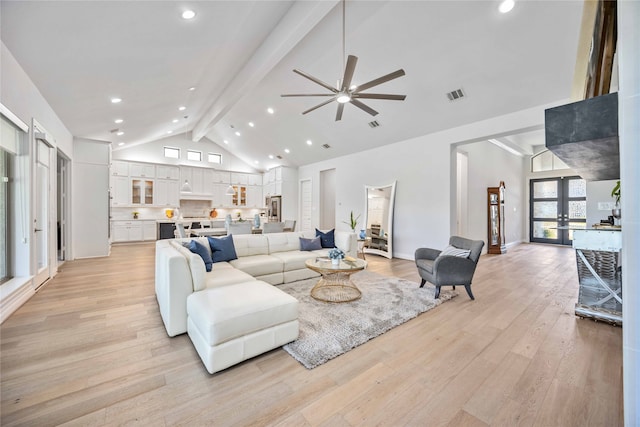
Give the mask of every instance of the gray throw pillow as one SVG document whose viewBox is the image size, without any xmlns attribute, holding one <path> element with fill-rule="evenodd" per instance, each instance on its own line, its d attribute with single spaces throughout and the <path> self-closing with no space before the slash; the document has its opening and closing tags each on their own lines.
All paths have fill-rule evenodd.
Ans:
<svg viewBox="0 0 640 427">
<path fill-rule="evenodd" d="M 311 238 L 304 238 L 300 237 L 300 250 L 303 251 L 309 251 L 318 250 L 322 249 L 321 241 L 321 237 Z"/>
<path fill-rule="evenodd" d="M 440 256 L 454 256 L 459 257 L 468 258 L 471 250 L 467 250 L 454 247 L 449 245 L 440 253 Z"/>
</svg>

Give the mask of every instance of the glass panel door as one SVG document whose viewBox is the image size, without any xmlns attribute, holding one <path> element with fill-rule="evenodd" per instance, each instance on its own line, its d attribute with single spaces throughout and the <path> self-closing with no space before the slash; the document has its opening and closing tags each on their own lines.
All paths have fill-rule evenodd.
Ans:
<svg viewBox="0 0 640 427">
<path fill-rule="evenodd" d="M 586 182 L 579 177 L 557 178 L 530 180 L 530 241 L 535 242 L 567 245 L 571 245 L 574 229 L 584 229 L 586 225 Z"/>
</svg>

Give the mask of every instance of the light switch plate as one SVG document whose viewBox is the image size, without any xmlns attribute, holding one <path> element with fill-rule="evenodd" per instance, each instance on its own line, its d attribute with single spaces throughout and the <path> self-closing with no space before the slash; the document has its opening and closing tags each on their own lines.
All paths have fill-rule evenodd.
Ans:
<svg viewBox="0 0 640 427">
<path fill-rule="evenodd" d="M 598 202 L 598 210 L 604 211 L 613 209 L 615 207 L 615 203 L 611 202 Z"/>
</svg>

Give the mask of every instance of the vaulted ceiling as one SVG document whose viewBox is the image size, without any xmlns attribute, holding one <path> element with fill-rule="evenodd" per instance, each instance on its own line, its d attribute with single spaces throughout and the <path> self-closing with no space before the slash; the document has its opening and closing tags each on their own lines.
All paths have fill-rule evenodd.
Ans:
<svg viewBox="0 0 640 427">
<path fill-rule="evenodd" d="M 497 1 L 346 1 L 346 53 L 359 57 L 353 81 L 358 85 L 401 68 L 407 75 L 376 87 L 372 92 L 408 95 L 405 101 L 365 100 L 379 114 L 374 117 L 347 103 L 342 120 L 335 122 L 335 102 L 302 116 L 302 112 L 325 100 L 321 98 L 281 98 L 283 93 L 322 93 L 325 89 L 291 71 L 297 68 L 332 85 L 343 75 L 342 32 L 342 5 L 336 1 L 1 1 L 1 39 L 6 45 L 74 136 L 112 141 L 116 150 L 187 132 L 197 141 L 207 137 L 260 170 L 280 164 L 297 166 L 356 152 L 563 99 L 570 96 L 583 3 L 576 1 L 517 1 L 511 13 L 499 14 Z M 445 93 L 462 88 L 466 97 L 451 103 Z M 180 14 L 187 8 L 196 11 L 196 18 L 185 21 Z M 119 105 L 109 102 L 113 96 L 123 98 Z M 375 119 L 379 127 L 368 125 Z"/>
</svg>

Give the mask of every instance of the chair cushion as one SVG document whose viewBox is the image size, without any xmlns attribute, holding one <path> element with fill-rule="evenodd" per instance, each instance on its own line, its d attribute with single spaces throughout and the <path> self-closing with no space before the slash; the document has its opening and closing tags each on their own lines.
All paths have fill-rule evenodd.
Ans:
<svg viewBox="0 0 640 427">
<path fill-rule="evenodd" d="M 311 239 L 301 237 L 299 238 L 300 244 L 300 250 L 303 251 L 309 251 L 318 250 L 322 249 L 321 241 L 320 237 L 318 237 Z"/>
<path fill-rule="evenodd" d="M 462 249 L 449 245 L 440 253 L 440 256 L 453 256 L 465 258 L 468 258 L 471 251 L 472 250 L 468 250 Z"/>
<path fill-rule="evenodd" d="M 434 260 L 424 259 L 419 259 L 415 261 L 418 268 L 423 270 L 430 274 L 433 274 L 433 270 Z"/>
<path fill-rule="evenodd" d="M 237 256 L 232 235 L 218 238 L 212 237 L 207 237 L 212 251 L 212 257 L 213 263 L 235 260 Z"/>
<path fill-rule="evenodd" d="M 334 248 L 335 246 L 335 239 L 334 235 L 335 233 L 335 229 L 333 229 L 327 232 L 323 232 L 317 229 L 316 230 L 316 237 L 320 237 L 321 241 L 321 244 L 323 248 Z"/>
<path fill-rule="evenodd" d="M 187 311 L 189 318 L 196 326 L 209 345 L 213 346 L 277 325 L 296 320 L 298 316 L 298 301 L 293 297 L 271 285 L 261 281 L 255 280 L 230 286 L 214 288 L 191 294 L 187 300 Z"/>
<path fill-rule="evenodd" d="M 283 261 L 280 259 L 270 255 L 254 255 L 252 256 L 244 256 L 230 262 L 231 265 L 236 268 L 255 277 L 278 273 L 283 273 Z"/>
</svg>

